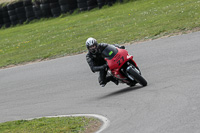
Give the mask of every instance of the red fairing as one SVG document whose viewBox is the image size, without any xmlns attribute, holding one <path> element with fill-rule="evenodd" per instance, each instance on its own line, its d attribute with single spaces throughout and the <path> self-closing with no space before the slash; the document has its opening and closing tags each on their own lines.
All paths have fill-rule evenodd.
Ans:
<svg viewBox="0 0 200 133">
<path fill-rule="evenodd" d="M 118 49 L 118 53 L 110 60 L 109 61 L 106 57 L 105 61 L 106 60 L 111 71 L 115 77 L 123 79 L 124 77 L 125 79 L 125 77 L 121 75 L 120 70 L 120 69 L 124 64 L 125 63 L 130 60 L 132 60 L 135 64 L 137 66 L 134 60 L 133 61 L 133 56 L 128 54 L 127 50 L 123 49 L 116 48 Z"/>
</svg>

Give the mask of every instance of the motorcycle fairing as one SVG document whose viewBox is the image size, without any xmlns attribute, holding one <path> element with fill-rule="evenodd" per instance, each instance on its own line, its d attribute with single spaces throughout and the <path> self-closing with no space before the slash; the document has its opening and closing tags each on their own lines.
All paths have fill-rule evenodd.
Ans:
<svg viewBox="0 0 200 133">
<path fill-rule="evenodd" d="M 122 66 L 127 62 L 133 62 L 136 67 L 137 65 L 133 59 L 133 56 L 128 54 L 127 50 L 123 49 L 120 49 L 113 46 L 107 46 L 103 52 L 102 53 L 102 54 L 107 62 L 108 65 L 113 75 L 114 76 L 119 79 L 123 80 L 127 79 L 125 74 L 124 76 L 123 73 L 121 71 Z"/>
</svg>

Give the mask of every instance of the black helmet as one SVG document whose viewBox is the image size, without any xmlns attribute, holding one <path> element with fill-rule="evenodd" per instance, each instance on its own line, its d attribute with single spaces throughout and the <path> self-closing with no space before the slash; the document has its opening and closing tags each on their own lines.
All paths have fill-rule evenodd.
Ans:
<svg viewBox="0 0 200 133">
<path fill-rule="evenodd" d="M 86 42 L 86 46 L 90 53 L 91 52 L 92 54 L 96 54 L 97 52 L 98 44 L 96 40 L 97 39 L 95 39 L 91 37 L 89 38 L 88 38 Z"/>
</svg>

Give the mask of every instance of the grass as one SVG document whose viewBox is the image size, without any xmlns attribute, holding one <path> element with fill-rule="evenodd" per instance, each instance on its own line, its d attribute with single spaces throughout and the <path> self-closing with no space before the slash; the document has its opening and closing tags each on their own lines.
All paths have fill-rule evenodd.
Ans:
<svg viewBox="0 0 200 133">
<path fill-rule="evenodd" d="M 0 3 L 10 3 L 14 1 L 17 1 L 15 0 L 0 0 Z"/>
<path fill-rule="evenodd" d="M 121 4 L 118 3 L 111 7 L 105 7 L 101 10 L 97 9 L 88 12 L 76 13 L 69 15 L 61 15 L 59 18 L 45 19 L 18 26 L 0 30 L 0 67 L 4 67 L 10 65 L 33 61 L 40 59 L 41 60 L 49 58 L 54 58 L 81 53 L 86 51 L 85 42 L 88 37 L 94 37 L 100 42 L 124 44 L 129 42 L 158 37 L 169 34 L 193 29 L 199 27 L 200 27 L 200 0 L 134 0 L 127 3 Z"/>
<path fill-rule="evenodd" d="M 30 121 L 26 120 L 11 121 L 11 122 L 0 123 L 0 133 L 51 133 L 80 133 L 85 131 L 86 127 L 88 127 L 90 123 L 97 123 L 98 120 L 94 119 L 95 118 L 83 117 L 58 117 L 54 118 L 43 118 L 31 120 Z"/>
</svg>

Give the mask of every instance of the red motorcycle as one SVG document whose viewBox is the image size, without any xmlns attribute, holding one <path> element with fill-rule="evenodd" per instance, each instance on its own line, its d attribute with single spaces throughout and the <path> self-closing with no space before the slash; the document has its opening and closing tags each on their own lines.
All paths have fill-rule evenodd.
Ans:
<svg viewBox="0 0 200 133">
<path fill-rule="evenodd" d="M 145 86 L 147 85 L 147 81 L 141 76 L 141 73 L 136 63 L 133 59 L 133 56 L 128 54 L 128 51 L 124 49 L 120 49 L 111 45 L 109 45 L 103 50 L 102 55 L 107 62 L 108 67 L 109 69 L 108 73 L 109 73 L 117 79 L 121 83 L 125 83 L 130 86 L 133 86 L 138 83 L 143 86 Z"/>
</svg>

